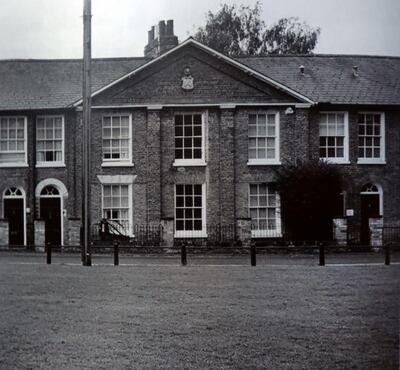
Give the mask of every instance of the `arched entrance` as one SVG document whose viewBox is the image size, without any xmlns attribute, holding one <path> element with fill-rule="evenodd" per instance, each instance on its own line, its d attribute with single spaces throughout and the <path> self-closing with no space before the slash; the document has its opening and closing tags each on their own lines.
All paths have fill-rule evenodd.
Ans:
<svg viewBox="0 0 400 370">
<path fill-rule="evenodd" d="M 10 187 L 4 191 L 3 196 L 3 212 L 4 218 L 8 219 L 9 225 L 9 245 L 26 245 L 26 225 L 25 202 L 25 193 L 22 188 L 14 187 Z"/>
<path fill-rule="evenodd" d="M 366 245 L 370 245 L 370 241 L 369 218 L 377 218 L 383 215 L 383 196 L 381 187 L 378 185 L 370 183 L 366 183 L 362 188 L 360 193 L 361 197 L 361 243 Z"/>
<path fill-rule="evenodd" d="M 45 243 L 51 243 L 55 245 L 63 245 L 63 215 L 64 203 L 67 198 L 68 194 L 66 187 L 60 180 L 53 178 L 50 178 L 43 180 L 36 186 L 35 195 L 38 202 L 39 217 L 45 221 Z"/>
<path fill-rule="evenodd" d="M 40 202 L 39 206 L 40 212 L 40 218 L 45 220 L 45 244 L 61 245 L 62 241 L 62 199 L 59 190 L 53 185 L 47 185 L 41 190 L 40 197 Z"/>
</svg>

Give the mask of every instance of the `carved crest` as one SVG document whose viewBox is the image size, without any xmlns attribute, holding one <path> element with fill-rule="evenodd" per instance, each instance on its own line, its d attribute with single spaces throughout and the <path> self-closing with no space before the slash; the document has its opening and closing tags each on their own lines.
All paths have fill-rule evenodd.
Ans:
<svg viewBox="0 0 400 370">
<path fill-rule="evenodd" d="M 189 67 L 185 67 L 184 69 L 184 73 L 182 79 L 182 89 L 187 90 L 192 90 L 194 87 L 194 80 L 192 76 L 191 77 L 191 72 Z"/>
</svg>

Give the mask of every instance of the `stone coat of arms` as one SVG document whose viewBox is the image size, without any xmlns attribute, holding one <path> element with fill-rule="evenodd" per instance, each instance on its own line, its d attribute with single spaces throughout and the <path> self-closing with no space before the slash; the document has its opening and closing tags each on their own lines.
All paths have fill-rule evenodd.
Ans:
<svg viewBox="0 0 400 370">
<path fill-rule="evenodd" d="M 190 68 L 189 67 L 185 67 L 184 72 L 184 74 L 182 78 L 182 89 L 187 90 L 192 90 L 194 87 L 194 79 L 191 74 Z"/>
</svg>

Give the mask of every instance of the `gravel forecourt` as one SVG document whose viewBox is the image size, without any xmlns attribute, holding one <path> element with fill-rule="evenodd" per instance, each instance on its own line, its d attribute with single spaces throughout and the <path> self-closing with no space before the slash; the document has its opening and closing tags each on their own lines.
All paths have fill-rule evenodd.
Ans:
<svg viewBox="0 0 400 370">
<path fill-rule="evenodd" d="M 285 264 L 249 266 L 247 259 L 236 265 L 205 263 L 183 267 L 171 260 L 167 263 L 140 263 L 116 267 L 109 265 L 80 266 L 78 258 L 73 265 L 55 257 L 52 266 L 31 258 L 1 254 L 0 262 L 0 369 L 152 369 L 156 368 L 237 369 L 399 369 L 399 297 L 400 265 L 321 266 L 302 264 Z"/>
</svg>

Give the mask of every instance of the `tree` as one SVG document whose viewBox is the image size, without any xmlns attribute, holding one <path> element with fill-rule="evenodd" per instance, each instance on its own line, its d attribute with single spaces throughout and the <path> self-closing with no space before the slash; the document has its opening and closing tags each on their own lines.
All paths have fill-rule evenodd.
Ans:
<svg viewBox="0 0 400 370">
<path fill-rule="evenodd" d="M 296 166 L 292 165 L 286 165 L 277 171 L 278 179 L 276 184 L 280 193 L 282 218 L 283 223 L 292 239 L 299 240 L 326 240 L 332 238 L 332 220 L 337 214 L 340 194 L 343 188 L 343 177 L 339 167 L 328 163 L 316 160 L 301 163 Z"/>
<path fill-rule="evenodd" d="M 223 53 L 231 56 L 246 55 L 259 55 L 268 53 L 279 54 L 300 54 L 309 53 L 315 48 L 320 32 L 319 28 L 313 29 L 305 23 L 301 23 L 298 18 L 283 18 L 279 20 L 277 24 L 268 29 L 265 23 L 261 18 L 262 6 L 258 0 L 253 8 L 241 5 L 239 8 L 235 5 L 222 4 L 221 9 L 216 13 L 208 12 L 206 18 L 206 25 L 203 27 L 199 27 L 194 36 L 195 39 L 208 46 Z"/>
</svg>

